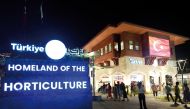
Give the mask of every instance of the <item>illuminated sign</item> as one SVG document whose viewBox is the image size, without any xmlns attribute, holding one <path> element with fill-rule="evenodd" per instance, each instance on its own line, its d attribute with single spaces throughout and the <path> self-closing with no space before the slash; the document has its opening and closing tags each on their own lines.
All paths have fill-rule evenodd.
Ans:
<svg viewBox="0 0 190 109">
<path fill-rule="evenodd" d="M 39 90 L 60 90 L 75 89 L 86 89 L 87 87 L 87 81 L 65 81 L 63 82 L 28 82 L 20 83 L 22 82 L 11 83 L 13 82 L 9 83 L 4 83 L 4 87 L 3 91 L 19 91 L 23 90 L 24 91 Z"/>
<path fill-rule="evenodd" d="M 77 48 L 73 49 L 67 48 L 65 46 L 61 41 L 57 40 L 52 40 L 48 42 L 45 47 L 42 47 L 34 45 L 25 45 L 17 43 L 11 43 L 11 46 L 13 51 L 26 52 L 37 53 L 41 53 L 45 52 L 48 57 L 54 60 L 58 60 L 63 58 L 65 55 L 74 56 L 83 56 L 84 54 L 84 53 L 83 49 L 79 49 Z"/>
<path fill-rule="evenodd" d="M 53 60 L 45 60 L 23 59 L 10 59 L 12 58 L 6 60 L 6 66 L 5 77 L 3 77 L 1 81 L 0 96 L 0 109 L 15 109 L 15 107 L 19 109 L 92 109 L 92 96 L 90 83 L 89 70 L 89 66 L 88 68 L 89 61 L 88 59 L 78 58 L 71 59 L 67 58 L 60 60 L 55 61 Z"/>
<path fill-rule="evenodd" d="M 85 66 L 68 66 L 62 65 L 59 67 L 56 65 L 30 65 L 14 64 L 8 64 L 8 71 L 33 71 L 37 72 L 42 71 L 44 72 L 49 71 L 47 72 L 52 71 L 63 71 L 61 72 L 66 71 L 71 71 L 75 72 L 76 71 L 85 72 Z"/>
<path fill-rule="evenodd" d="M 60 41 L 56 40 L 52 40 L 48 42 L 45 47 L 45 51 L 48 57 L 50 57 L 52 59 L 56 60 L 60 59 L 64 57 L 66 52 L 66 48 L 64 44 Z"/>
<path fill-rule="evenodd" d="M 134 58 L 130 57 L 129 56 L 129 60 L 131 64 L 142 64 L 143 63 L 142 60 L 138 60 Z"/>
<path fill-rule="evenodd" d="M 166 57 L 170 57 L 170 47 L 169 40 L 165 39 L 163 39 L 155 37 L 149 37 L 149 42 L 150 52 L 150 56 L 157 56 Z"/>
<path fill-rule="evenodd" d="M 34 45 L 24 45 L 15 43 L 11 43 L 12 49 L 12 50 L 16 51 L 15 50 L 23 52 L 21 51 L 23 51 L 34 52 L 32 53 L 44 52 L 44 47 L 38 47 Z"/>
</svg>

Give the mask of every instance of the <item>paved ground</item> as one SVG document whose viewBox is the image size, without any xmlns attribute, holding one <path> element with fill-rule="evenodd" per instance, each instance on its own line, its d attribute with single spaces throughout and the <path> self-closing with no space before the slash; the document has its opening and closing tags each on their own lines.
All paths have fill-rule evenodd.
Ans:
<svg viewBox="0 0 190 109">
<path fill-rule="evenodd" d="M 137 96 L 133 97 L 129 97 L 130 101 L 119 101 L 107 100 L 105 96 L 105 95 L 102 96 L 103 100 L 104 101 L 94 101 L 93 104 L 93 109 L 139 109 L 139 103 L 138 98 Z M 182 104 L 178 105 L 179 106 L 175 106 L 174 107 L 173 102 L 165 102 L 155 98 L 151 95 L 146 95 L 147 107 L 149 109 L 185 109 Z M 189 103 L 188 106 L 189 107 L 190 107 Z M 190 108 L 186 108 L 189 109 L 190 109 Z"/>
</svg>

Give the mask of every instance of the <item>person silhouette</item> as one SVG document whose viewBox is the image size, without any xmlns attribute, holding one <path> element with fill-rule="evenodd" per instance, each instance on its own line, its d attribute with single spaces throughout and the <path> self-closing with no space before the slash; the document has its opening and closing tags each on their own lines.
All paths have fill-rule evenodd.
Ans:
<svg viewBox="0 0 190 109">
<path fill-rule="evenodd" d="M 143 109 L 142 107 L 144 107 L 144 109 L 148 109 L 147 108 L 146 103 L 145 93 L 144 95 L 145 91 L 144 85 L 142 85 L 142 82 L 140 82 L 137 84 L 138 88 L 138 96 L 140 105 L 140 109 Z M 142 106 L 142 102 L 143 102 L 143 106 Z"/>
</svg>

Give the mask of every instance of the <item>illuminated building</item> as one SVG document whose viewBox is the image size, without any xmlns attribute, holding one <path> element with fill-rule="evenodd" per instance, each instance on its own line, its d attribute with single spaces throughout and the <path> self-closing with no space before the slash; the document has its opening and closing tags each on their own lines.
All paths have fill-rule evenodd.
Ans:
<svg viewBox="0 0 190 109">
<path fill-rule="evenodd" d="M 103 83 L 109 83 L 113 86 L 114 82 L 117 81 L 123 82 L 127 85 L 129 85 L 133 82 L 137 82 L 142 81 L 144 84 L 147 92 L 151 92 L 151 85 L 154 83 L 160 86 L 164 83 L 168 83 L 171 84 L 175 83 L 176 79 L 177 69 L 176 65 L 175 46 L 183 43 L 189 39 L 183 36 L 150 28 L 137 25 L 129 23 L 123 22 L 116 26 L 117 27 L 109 26 L 107 27 L 99 33 L 90 41 L 83 47 L 86 52 L 95 52 L 95 58 L 94 62 L 95 66 L 95 87 L 96 91 Z"/>
</svg>

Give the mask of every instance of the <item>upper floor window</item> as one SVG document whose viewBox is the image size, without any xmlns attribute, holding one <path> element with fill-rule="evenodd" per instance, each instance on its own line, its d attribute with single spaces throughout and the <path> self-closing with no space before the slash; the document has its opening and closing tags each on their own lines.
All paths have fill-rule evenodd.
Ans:
<svg viewBox="0 0 190 109">
<path fill-rule="evenodd" d="M 101 48 L 100 51 L 100 55 L 103 55 L 103 48 Z"/>
<path fill-rule="evenodd" d="M 140 50 L 139 42 L 135 42 L 135 50 Z"/>
<path fill-rule="evenodd" d="M 118 43 L 116 41 L 114 44 L 114 48 L 117 52 L 119 50 L 118 45 Z"/>
<path fill-rule="evenodd" d="M 121 44 L 121 50 L 124 50 L 124 42 L 122 40 L 120 44 Z"/>
<path fill-rule="evenodd" d="M 107 46 L 108 48 L 107 44 L 104 49 L 105 51 L 106 54 L 108 51 Z"/>
<path fill-rule="evenodd" d="M 108 46 L 108 52 L 111 52 L 112 51 L 112 47 L 111 42 Z"/>
<path fill-rule="evenodd" d="M 130 40 L 129 43 L 129 49 L 131 50 L 135 49 L 132 47 L 134 46 L 134 42 Z"/>
<path fill-rule="evenodd" d="M 97 50 L 97 54 L 96 57 L 98 57 L 102 54 L 100 54 L 100 50 Z"/>
</svg>

